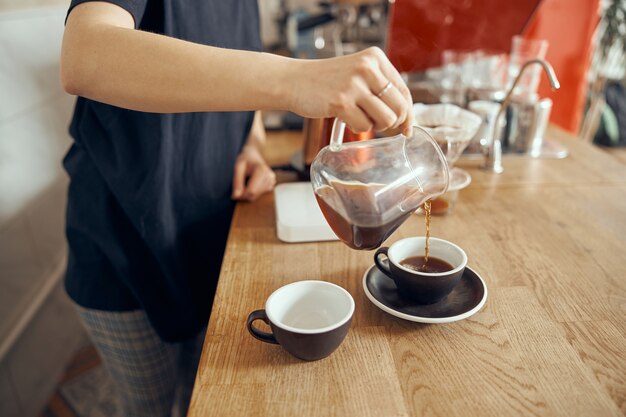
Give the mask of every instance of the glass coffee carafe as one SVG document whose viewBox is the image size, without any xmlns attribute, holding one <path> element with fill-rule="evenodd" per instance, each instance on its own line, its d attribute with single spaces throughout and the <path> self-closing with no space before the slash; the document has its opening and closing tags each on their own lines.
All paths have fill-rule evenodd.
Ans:
<svg viewBox="0 0 626 417">
<path fill-rule="evenodd" d="M 353 249 L 368 250 L 377 248 L 424 202 L 445 193 L 449 182 L 449 171 L 445 156 L 435 141 L 421 128 L 413 127 L 411 136 L 401 135 L 343 144 L 343 133 L 346 125 L 337 119 L 333 125 L 330 144 L 321 150 L 311 165 L 311 180 L 318 203 L 325 218 L 339 239 Z"/>
</svg>

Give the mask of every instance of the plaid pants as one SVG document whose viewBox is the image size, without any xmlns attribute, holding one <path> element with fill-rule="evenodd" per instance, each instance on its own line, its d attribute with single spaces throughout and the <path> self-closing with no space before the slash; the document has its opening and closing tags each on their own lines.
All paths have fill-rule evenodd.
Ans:
<svg viewBox="0 0 626 417">
<path fill-rule="evenodd" d="M 126 417 L 157 417 L 186 416 L 202 346 L 204 331 L 189 340 L 177 343 L 167 343 L 161 340 L 150 324 L 144 311 L 115 312 L 87 309 L 78 306 L 78 312 L 108 371 L 114 381 L 118 395 L 120 395 Z"/>
</svg>

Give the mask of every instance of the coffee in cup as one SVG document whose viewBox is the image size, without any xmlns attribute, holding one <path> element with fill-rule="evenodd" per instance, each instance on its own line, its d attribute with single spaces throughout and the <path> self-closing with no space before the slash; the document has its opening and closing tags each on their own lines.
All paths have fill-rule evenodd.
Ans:
<svg viewBox="0 0 626 417">
<path fill-rule="evenodd" d="M 292 355 L 301 359 L 311 361 L 324 358 L 331 354 L 343 341 L 349 329 L 354 311 L 355 305 L 353 298 L 344 288 L 328 282 L 311 280 L 294 282 L 275 290 L 266 301 L 265 309 L 253 311 L 247 318 L 247 327 L 251 335 L 261 341 L 280 345 Z M 270 326 L 272 332 L 268 333 L 258 329 L 252 324 L 257 320 L 261 320 Z"/>
<path fill-rule="evenodd" d="M 427 260 L 425 259 L 426 237 L 414 237 L 400 240 L 389 247 L 384 247 L 377 250 L 374 256 L 376 267 L 395 282 L 399 293 L 403 297 L 421 304 L 431 304 L 439 301 L 446 297 L 459 282 L 464 272 L 467 261 L 467 256 L 461 248 L 446 240 L 430 237 L 429 242 L 429 255 Z M 384 256 L 388 257 L 388 262 L 382 261 Z"/>
<path fill-rule="evenodd" d="M 427 258 L 424 256 L 412 256 L 401 261 L 399 264 L 409 269 L 420 272 L 431 273 L 439 273 L 451 271 L 453 269 L 452 265 L 445 261 L 441 259 L 431 256 Z"/>
</svg>

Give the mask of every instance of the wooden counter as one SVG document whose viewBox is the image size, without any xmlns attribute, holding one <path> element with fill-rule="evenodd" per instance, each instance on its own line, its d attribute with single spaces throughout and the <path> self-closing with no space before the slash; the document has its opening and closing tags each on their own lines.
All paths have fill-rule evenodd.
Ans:
<svg viewBox="0 0 626 417">
<path fill-rule="evenodd" d="M 626 166 L 615 157 L 552 128 L 548 136 L 567 145 L 572 154 L 564 160 L 542 160 L 504 157 L 504 173 L 499 175 L 479 171 L 475 161 L 458 163 L 473 175 L 472 185 L 461 192 L 455 211 L 446 217 L 433 217 L 432 234 L 460 244 L 468 254 L 469 264 L 486 280 L 490 294 L 484 309 L 467 320 L 442 325 L 427 325 L 404 321 L 380 311 L 366 297 L 362 288 L 363 273 L 372 263 L 373 252 L 357 252 L 338 242 L 286 244 L 276 238 L 272 194 L 252 204 L 239 204 L 235 214 L 192 399 L 189 416 L 616 416 L 626 414 Z M 261 308 L 272 291 L 285 284 L 304 279 L 323 279 L 344 286 L 353 296 L 357 305 L 352 327 L 344 343 L 328 359 L 308 363 L 293 358 L 279 347 L 252 339 L 244 325 L 250 311 Z M 387 242 L 424 233 L 423 217 L 413 216 Z"/>
<path fill-rule="evenodd" d="M 606 153 L 607 152 L 615 158 L 619 159 L 621 161 L 626 164 L 626 148 L 622 147 L 620 148 L 605 148 Z"/>
</svg>

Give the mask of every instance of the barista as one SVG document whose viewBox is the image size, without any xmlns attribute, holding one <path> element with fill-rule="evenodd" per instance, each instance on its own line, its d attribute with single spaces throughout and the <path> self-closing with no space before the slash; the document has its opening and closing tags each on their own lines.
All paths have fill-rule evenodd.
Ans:
<svg viewBox="0 0 626 417">
<path fill-rule="evenodd" d="M 355 132 L 411 126 L 411 97 L 401 78 L 382 51 L 374 47 L 354 55 L 324 60 L 297 60 L 260 52 L 257 0 L 206 0 L 201 2 L 174 0 L 72 0 L 68 14 L 61 56 L 61 80 L 66 91 L 78 96 L 70 131 L 74 142 L 63 163 L 70 176 L 66 232 L 70 251 L 65 286 L 116 384 L 127 416 L 168 416 L 175 404 L 187 405 L 204 328 L 207 323 L 235 200 L 253 200 L 272 189 L 276 178 L 259 151 L 265 132 L 256 110 L 285 109 L 309 118 L 340 117 Z"/>
</svg>

